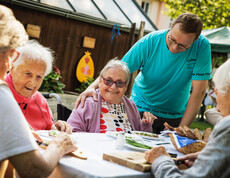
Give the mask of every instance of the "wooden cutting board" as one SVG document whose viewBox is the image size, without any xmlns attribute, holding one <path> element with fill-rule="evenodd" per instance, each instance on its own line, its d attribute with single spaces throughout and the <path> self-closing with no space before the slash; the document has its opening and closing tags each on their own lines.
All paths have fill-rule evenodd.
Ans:
<svg viewBox="0 0 230 178">
<path fill-rule="evenodd" d="M 139 152 L 123 152 L 121 153 L 104 153 L 103 155 L 103 159 L 108 161 L 122 165 L 126 167 L 137 170 L 143 172 L 150 172 L 151 170 L 151 164 L 148 164 L 145 159 L 144 157 L 145 153 Z"/>
</svg>

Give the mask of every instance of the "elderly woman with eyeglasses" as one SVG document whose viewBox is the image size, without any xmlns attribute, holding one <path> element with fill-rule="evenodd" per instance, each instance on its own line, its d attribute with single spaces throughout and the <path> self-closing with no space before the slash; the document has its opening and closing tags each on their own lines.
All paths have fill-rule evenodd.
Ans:
<svg viewBox="0 0 230 178">
<path fill-rule="evenodd" d="M 18 56 L 15 56 L 12 63 L 12 67 L 9 74 L 5 78 L 5 80 L 9 86 L 24 115 L 31 127 L 35 130 L 44 130 L 57 129 L 68 133 L 72 133 L 72 129 L 70 125 L 63 121 L 58 121 L 54 123 L 51 111 L 46 100 L 38 90 L 42 83 L 44 77 L 49 74 L 52 68 L 53 58 L 52 52 L 49 48 L 45 48 L 37 42 L 32 40 L 25 45 L 17 48 Z"/>
<path fill-rule="evenodd" d="M 174 163 L 166 151 L 164 147 L 156 147 L 151 150 L 146 152 L 145 157 L 147 161 L 152 164 L 152 172 L 155 178 L 162 177 L 191 177 L 196 178 L 200 177 L 207 178 L 225 178 L 230 177 L 230 171 L 229 167 L 230 163 L 230 58 L 228 61 L 223 64 L 219 67 L 214 75 L 213 79 L 215 86 L 215 93 L 217 97 L 217 110 L 220 111 L 223 117 L 215 126 L 209 138 L 208 142 L 206 146 L 202 151 L 197 153 L 189 154 L 179 160 L 184 160 L 190 168 L 180 171 Z"/>
<path fill-rule="evenodd" d="M 78 108 L 73 110 L 67 122 L 72 126 L 74 132 L 86 132 L 105 133 L 108 131 L 122 131 L 130 134 L 132 130 L 146 131 L 151 132 L 152 128 L 151 126 L 155 118 L 150 112 L 145 112 L 142 121 L 136 106 L 132 100 L 127 98 L 124 94 L 126 92 L 130 77 L 130 73 L 127 65 L 119 60 L 114 59 L 109 61 L 105 67 L 101 71 L 99 79 L 99 90 L 97 90 L 98 102 L 94 101 L 92 97 L 87 98 L 84 107 L 79 106 Z"/>
</svg>

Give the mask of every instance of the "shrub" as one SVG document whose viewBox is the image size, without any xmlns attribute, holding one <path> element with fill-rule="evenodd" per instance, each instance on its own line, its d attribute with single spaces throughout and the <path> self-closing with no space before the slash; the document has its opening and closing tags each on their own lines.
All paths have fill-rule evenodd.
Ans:
<svg viewBox="0 0 230 178">
<path fill-rule="evenodd" d="M 55 66 L 54 66 L 52 71 L 45 77 L 44 76 L 43 82 L 40 88 L 39 87 L 39 91 L 44 91 L 52 93 L 64 93 L 63 88 L 65 88 L 65 84 L 61 83 L 60 79 L 62 78 L 61 75 L 60 70 Z"/>
<path fill-rule="evenodd" d="M 80 86 L 80 87 L 75 89 L 76 92 L 80 93 L 84 92 L 89 85 L 94 82 L 94 78 L 88 77 L 86 78 L 88 78 L 87 81 L 88 82 L 83 81 Z"/>
</svg>

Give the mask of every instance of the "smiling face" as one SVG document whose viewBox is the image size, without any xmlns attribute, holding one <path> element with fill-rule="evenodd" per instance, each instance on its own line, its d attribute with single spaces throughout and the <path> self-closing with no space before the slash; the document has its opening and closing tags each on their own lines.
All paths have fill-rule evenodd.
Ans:
<svg viewBox="0 0 230 178">
<path fill-rule="evenodd" d="M 190 47 L 195 40 L 196 36 L 196 34 L 194 33 L 183 33 L 180 29 L 180 24 L 175 24 L 169 32 L 167 33 L 166 38 L 166 43 L 169 50 L 173 53 L 177 53 L 185 51 Z"/>
<path fill-rule="evenodd" d="M 126 92 L 128 83 L 122 88 L 118 88 L 114 83 L 110 86 L 105 85 L 103 81 L 103 78 L 108 80 L 117 81 L 126 82 L 126 75 L 125 71 L 124 71 L 120 68 L 110 68 L 105 72 L 104 76 L 99 78 L 99 87 L 100 93 L 103 99 L 108 102 L 114 104 L 118 104 L 122 102 L 122 97 L 125 93 Z"/>
<path fill-rule="evenodd" d="M 29 97 L 31 97 L 40 87 L 42 83 L 46 69 L 46 64 L 44 63 L 33 61 L 25 59 L 25 63 L 22 64 L 17 67 L 15 71 L 14 69 L 14 65 L 10 72 L 12 76 L 13 84 L 16 91 L 21 95 L 28 98 Z"/>
<path fill-rule="evenodd" d="M 217 100 L 217 109 L 220 113 L 221 111 L 222 116 L 225 117 L 225 116 L 230 115 L 230 90 L 227 90 L 229 91 L 225 94 L 223 94 L 219 92 L 218 91 L 216 88 L 215 93 L 217 97 L 216 102 Z"/>
</svg>

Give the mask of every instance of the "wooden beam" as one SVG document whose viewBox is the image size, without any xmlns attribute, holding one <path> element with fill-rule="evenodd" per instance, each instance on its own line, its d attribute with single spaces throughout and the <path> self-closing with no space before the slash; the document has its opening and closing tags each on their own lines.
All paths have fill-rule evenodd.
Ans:
<svg viewBox="0 0 230 178">
<path fill-rule="evenodd" d="M 134 71 L 131 75 L 131 76 L 127 91 L 126 93 L 127 97 L 130 97 L 131 95 L 133 85 L 136 77 L 139 72 L 139 70 Z M 145 22 L 143 21 L 141 21 L 139 33 L 138 38 L 138 40 L 142 38 L 144 35 Z M 134 39 L 135 33 L 133 36 L 133 40 L 130 47 L 131 48 L 134 43 Z M 134 30 L 135 32 L 135 29 Z"/>
</svg>

